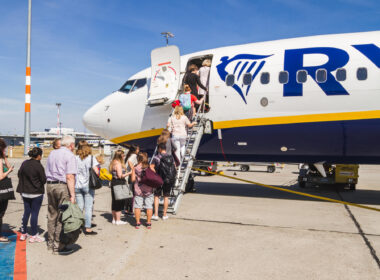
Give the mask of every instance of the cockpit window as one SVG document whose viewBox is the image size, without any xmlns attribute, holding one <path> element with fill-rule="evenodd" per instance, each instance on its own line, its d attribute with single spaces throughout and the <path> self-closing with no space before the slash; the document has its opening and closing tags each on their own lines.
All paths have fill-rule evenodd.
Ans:
<svg viewBox="0 0 380 280">
<path fill-rule="evenodd" d="M 144 87 L 147 83 L 147 79 L 145 78 L 143 79 L 141 79 L 137 80 L 132 89 L 130 92 L 132 92 L 138 90 L 140 88 Z"/>
<path fill-rule="evenodd" d="M 120 89 L 120 91 L 127 93 L 129 93 L 131 90 L 136 80 L 128 80 Z"/>
</svg>

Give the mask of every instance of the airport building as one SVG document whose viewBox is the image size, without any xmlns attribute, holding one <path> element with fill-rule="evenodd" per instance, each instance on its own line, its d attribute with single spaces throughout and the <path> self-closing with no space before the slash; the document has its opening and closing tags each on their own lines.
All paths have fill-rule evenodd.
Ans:
<svg viewBox="0 0 380 280">
<path fill-rule="evenodd" d="M 60 138 L 64 135 L 70 135 L 76 138 L 76 142 L 83 140 L 87 141 L 94 146 L 103 145 L 105 144 L 105 140 L 102 138 L 94 134 L 85 132 L 78 132 L 71 128 L 50 128 L 43 131 L 39 131 L 31 132 L 31 143 L 33 146 L 37 144 L 41 146 L 50 146 L 52 141 L 56 138 Z M 14 146 L 18 146 L 23 145 L 24 137 L 23 135 L 0 135 L 0 139 L 1 138 L 5 139 L 7 145 Z"/>
</svg>

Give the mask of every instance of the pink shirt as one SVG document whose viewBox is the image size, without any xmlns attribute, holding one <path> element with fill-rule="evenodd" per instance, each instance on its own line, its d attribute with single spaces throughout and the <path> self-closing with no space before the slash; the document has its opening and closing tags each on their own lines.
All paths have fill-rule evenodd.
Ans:
<svg viewBox="0 0 380 280">
<path fill-rule="evenodd" d="M 182 115 L 180 119 L 176 119 L 178 118 L 173 114 L 174 115 L 170 117 L 168 123 L 169 130 L 171 131 L 173 136 L 180 137 L 186 137 L 187 135 L 186 126 L 190 124 L 190 122 L 188 118 L 186 116 Z"/>
<path fill-rule="evenodd" d="M 142 168 L 140 164 L 135 167 L 136 180 L 134 185 L 135 195 L 138 196 L 147 196 L 153 193 L 153 188 L 147 185 L 139 183 L 141 179 L 142 173 Z"/>
</svg>

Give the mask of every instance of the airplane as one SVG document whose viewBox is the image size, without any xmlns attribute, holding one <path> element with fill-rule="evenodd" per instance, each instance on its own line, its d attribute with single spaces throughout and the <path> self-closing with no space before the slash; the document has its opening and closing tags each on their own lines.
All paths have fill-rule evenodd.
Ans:
<svg viewBox="0 0 380 280">
<path fill-rule="evenodd" d="M 151 54 L 152 65 L 130 77 L 120 88 L 91 107 L 83 116 L 83 122 L 87 129 L 119 145 L 137 144 L 150 154 L 154 151 L 157 137 L 166 126 L 168 118 L 172 110 L 171 103 L 176 99 L 181 88 L 183 75 L 190 64 L 200 65 L 205 58 L 212 60 L 209 79 L 208 102 L 211 110 L 205 116 L 213 122 L 213 134 L 203 136 L 197 155 L 198 160 L 250 162 L 336 163 L 380 164 L 380 31 L 315 36 L 278 40 L 217 48 L 180 56 L 179 50 L 175 45 L 154 49 Z"/>
</svg>

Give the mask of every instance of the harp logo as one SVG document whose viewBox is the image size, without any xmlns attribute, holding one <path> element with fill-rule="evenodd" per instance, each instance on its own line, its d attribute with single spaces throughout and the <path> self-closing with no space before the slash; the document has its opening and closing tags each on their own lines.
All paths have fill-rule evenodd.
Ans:
<svg viewBox="0 0 380 280">
<path fill-rule="evenodd" d="M 225 81 L 227 76 L 230 74 L 234 75 L 235 78 L 234 83 L 232 86 L 234 89 L 240 96 L 247 105 L 246 97 L 248 96 L 252 83 L 266 63 L 265 59 L 273 55 L 263 55 L 243 54 L 239 54 L 229 59 L 229 57 L 225 56 L 220 59 L 221 63 L 216 66 L 218 74 L 223 81 Z M 244 85 L 243 80 L 244 74 L 248 73 L 252 74 L 251 81 L 248 85 Z"/>
</svg>

